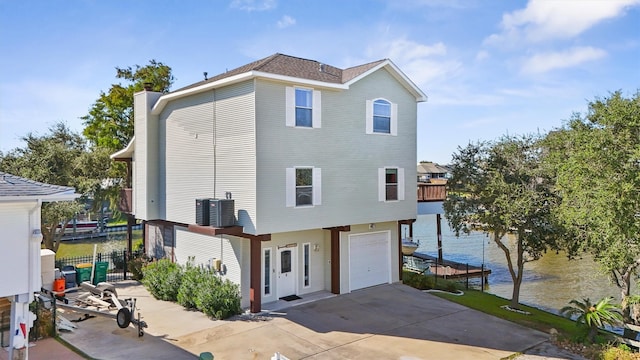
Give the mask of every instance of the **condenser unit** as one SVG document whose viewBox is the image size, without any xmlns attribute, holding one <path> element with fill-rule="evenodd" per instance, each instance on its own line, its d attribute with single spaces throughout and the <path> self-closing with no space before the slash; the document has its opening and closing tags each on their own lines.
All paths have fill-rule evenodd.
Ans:
<svg viewBox="0 0 640 360">
<path fill-rule="evenodd" d="M 225 227 L 234 226 L 236 222 L 235 216 L 234 201 L 233 199 L 209 199 L 209 226 L 216 227 Z"/>
<path fill-rule="evenodd" d="M 209 213 L 210 203 L 210 199 L 196 199 L 196 224 L 203 226 L 209 226 L 210 217 Z"/>
</svg>

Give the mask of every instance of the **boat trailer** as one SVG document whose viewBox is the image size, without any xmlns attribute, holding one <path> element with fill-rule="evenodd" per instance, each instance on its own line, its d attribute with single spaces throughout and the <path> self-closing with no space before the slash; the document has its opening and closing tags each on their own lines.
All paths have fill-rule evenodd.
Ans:
<svg viewBox="0 0 640 360">
<path fill-rule="evenodd" d="M 114 285 L 104 282 L 100 282 L 95 286 L 87 282 L 82 282 L 78 287 L 66 289 L 62 292 L 58 292 L 43 290 L 45 297 L 54 302 L 56 306 L 84 314 L 86 317 L 77 321 L 85 320 L 92 316 L 102 316 L 116 319 L 117 326 L 123 329 L 129 327 L 131 323 L 137 328 L 138 336 L 143 337 L 145 328 L 149 326 L 142 320 L 139 312 L 136 314 L 136 299 L 122 299 L 117 296 L 117 292 Z M 71 299 L 68 299 L 65 294 L 75 290 L 82 290 L 85 292 Z"/>
</svg>

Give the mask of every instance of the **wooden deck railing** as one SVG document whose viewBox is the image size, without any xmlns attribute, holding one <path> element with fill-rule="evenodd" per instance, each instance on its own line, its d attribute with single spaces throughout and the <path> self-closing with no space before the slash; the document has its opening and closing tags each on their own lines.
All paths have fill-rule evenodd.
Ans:
<svg viewBox="0 0 640 360">
<path fill-rule="evenodd" d="M 445 200 L 446 196 L 446 184 L 422 183 L 418 183 L 417 196 L 418 202 L 443 201 Z"/>
<path fill-rule="evenodd" d="M 133 212 L 132 205 L 132 189 L 130 188 L 125 188 L 121 190 L 120 195 L 120 200 L 118 206 L 119 211 L 123 213 L 129 214 Z"/>
</svg>

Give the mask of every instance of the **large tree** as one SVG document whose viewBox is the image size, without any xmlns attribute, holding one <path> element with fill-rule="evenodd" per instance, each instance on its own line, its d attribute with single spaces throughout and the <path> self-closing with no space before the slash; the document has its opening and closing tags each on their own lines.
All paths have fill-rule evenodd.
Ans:
<svg viewBox="0 0 640 360">
<path fill-rule="evenodd" d="M 557 217 L 573 234 L 566 245 L 572 255 L 585 251 L 590 252 L 620 289 L 625 321 L 632 321 L 626 299 L 631 295 L 631 280 L 637 273 L 640 263 L 640 92 L 626 99 L 619 90 L 604 99 L 599 98 L 588 103 L 588 112 L 584 115 L 576 113 L 561 129 L 550 132 L 545 140 L 547 151 L 545 163 L 557 176 L 556 192 L 563 199 L 557 210 Z"/>
<path fill-rule="evenodd" d="M 134 129 L 133 112 L 133 96 L 135 92 L 142 91 L 147 83 L 153 91 L 162 92 L 168 92 L 174 80 L 169 66 L 155 60 L 150 60 L 148 65 L 122 68 L 116 67 L 116 78 L 125 80 L 125 84 L 119 83 L 112 85 L 108 92 L 101 92 L 99 97 L 89 110 L 89 114 L 81 118 L 86 126 L 83 133 L 90 142 L 96 147 L 103 148 L 113 152 L 124 148 L 132 138 Z"/>
<path fill-rule="evenodd" d="M 83 194 L 81 201 L 94 196 L 102 187 L 102 179 L 107 177 L 110 162 L 108 156 L 103 153 L 87 151 L 85 139 L 80 135 L 71 131 L 65 123 L 59 122 L 49 128 L 49 133 L 42 135 L 30 133 L 21 139 L 26 143 L 25 147 L 14 149 L 5 154 L 0 153 L 0 170 L 9 173 L 41 182 L 66 186 L 73 186 L 77 192 Z M 46 248 L 57 251 L 63 233 L 57 229 L 60 223 L 63 229 L 84 207 L 81 202 L 56 202 L 43 204 L 41 225 L 43 234 L 43 242 Z"/>
<path fill-rule="evenodd" d="M 473 230 L 481 230 L 491 235 L 493 241 L 504 253 L 513 283 L 513 289 L 510 307 L 519 309 L 519 298 L 525 263 L 540 258 L 547 248 L 556 248 L 556 239 L 561 230 L 554 224 L 551 211 L 557 200 L 552 191 L 552 179 L 545 173 L 540 165 L 539 158 L 541 153 L 537 137 L 531 136 L 506 136 L 497 141 L 470 144 L 465 148 L 458 148 L 458 152 L 453 155 L 452 170 L 452 177 L 448 182 L 448 195 L 444 203 L 445 215 L 456 235 L 462 232 L 468 233 Z M 515 244 L 509 243 L 512 238 Z"/>
</svg>

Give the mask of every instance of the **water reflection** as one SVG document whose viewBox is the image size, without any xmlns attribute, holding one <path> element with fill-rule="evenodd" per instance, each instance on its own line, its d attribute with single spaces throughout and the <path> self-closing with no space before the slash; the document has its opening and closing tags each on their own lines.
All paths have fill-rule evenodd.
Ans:
<svg viewBox="0 0 640 360">
<path fill-rule="evenodd" d="M 598 265 L 589 255 L 577 260 L 568 260 L 564 253 L 548 252 L 541 259 L 525 264 L 525 272 L 520 294 L 520 302 L 555 312 L 567 305 L 570 300 L 575 299 L 589 298 L 595 301 L 610 295 L 620 301 L 619 291 L 599 269 Z M 484 234 L 477 232 L 456 237 L 443 215 L 442 220 L 442 244 L 444 257 L 458 262 L 481 266 L 484 257 L 485 266 L 492 270 L 487 291 L 510 300 L 512 292 L 512 283 L 504 253 L 495 243 Z M 436 215 L 420 215 L 414 225 L 414 237 L 421 242 L 418 251 L 437 256 Z M 513 245 L 515 241 L 509 241 Z"/>
</svg>

